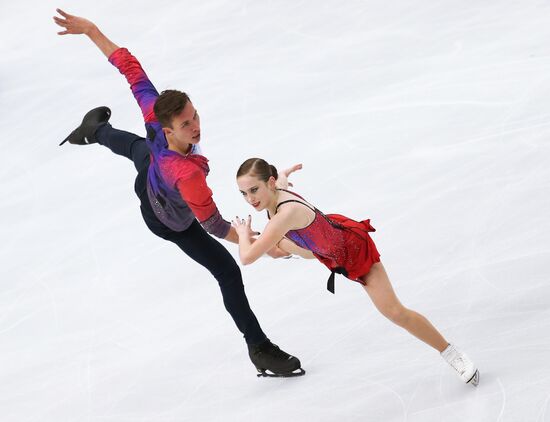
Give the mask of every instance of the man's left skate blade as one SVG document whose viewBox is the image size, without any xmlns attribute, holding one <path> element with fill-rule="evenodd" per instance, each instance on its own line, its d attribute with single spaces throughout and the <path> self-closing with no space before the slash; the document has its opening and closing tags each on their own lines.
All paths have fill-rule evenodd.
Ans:
<svg viewBox="0 0 550 422">
<path fill-rule="evenodd" d="M 304 369 L 300 368 L 295 371 L 287 373 L 274 373 L 270 371 L 266 370 L 258 370 L 257 378 L 258 377 L 265 377 L 270 378 L 268 377 L 277 378 L 286 378 L 299 377 L 305 375 L 306 371 Z"/>
</svg>

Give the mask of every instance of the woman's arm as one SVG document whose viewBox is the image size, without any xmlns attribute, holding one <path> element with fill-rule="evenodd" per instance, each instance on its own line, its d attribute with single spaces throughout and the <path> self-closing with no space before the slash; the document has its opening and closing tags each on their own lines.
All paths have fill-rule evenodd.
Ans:
<svg viewBox="0 0 550 422">
<path fill-rule="evenodd" d="M 239 237 L 239 254 L 240 260 L 243 265 L 251 264 L 274 247 L 284 236 L 291 229 L 296 226 L 296 213 L 292 213 L 292 207 L 282 207 L 280 211 L 274 216 L 271 219 L 266 226 L 262 234 L 254 240 L 254 233 L 251 228 L 251 219 L 250 215 L 246 220 L 238 218 L 232 221 L 232 224 L 235 228 Z"/>
</svg>

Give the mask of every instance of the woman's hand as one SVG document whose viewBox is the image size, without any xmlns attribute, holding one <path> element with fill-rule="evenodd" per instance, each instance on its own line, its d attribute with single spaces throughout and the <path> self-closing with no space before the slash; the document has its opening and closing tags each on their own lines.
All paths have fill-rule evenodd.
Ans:
<svg viewBox="0 0 550 422">
<path fill-rule="evenodd" d="M 238 216 L 233 220 L 232 220 L 231 224 L 235 229 L 239 237 L 244 237 L 249 239 L 258 234 L 257 232 L 252 231 L 251 226 L 251 216 L 249 215 L 247 219 L 242 219 Z"/>
<path fill-rule="evenodd" d="M 302 164 L 296 164 L 286 169 L 280 172 L 279 171 L 277 182 L 276 184 L 278 188 L 285 189 L 286 189 L 290 186 L 291 187 L 294 185 L 288 181 L 288 177 L 294 172 L 302 169 Z"/>
</svg>

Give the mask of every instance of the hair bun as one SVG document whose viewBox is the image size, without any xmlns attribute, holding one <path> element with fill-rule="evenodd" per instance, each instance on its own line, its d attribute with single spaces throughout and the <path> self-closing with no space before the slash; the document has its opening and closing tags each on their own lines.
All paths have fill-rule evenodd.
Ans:
<svg viewBox="0 0 550 422">
<path fill-rule="evenodd" d="M 272 176 L 277 180 L 278 178 L 278 173 L 276 167 L 273 165 L 269 164 L 270 171 Z"/>
</svg>

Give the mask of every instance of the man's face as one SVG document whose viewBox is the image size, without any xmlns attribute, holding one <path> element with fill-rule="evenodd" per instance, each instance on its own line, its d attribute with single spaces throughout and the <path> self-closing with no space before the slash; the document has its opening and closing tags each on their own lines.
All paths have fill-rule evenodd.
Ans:
<svg viewBox="0 0 550 422">
<path fill-rule="evenodd" d="M 198 144 L 200 141 L 200 121 L 198 113 L 191 102 L 189 101 L 181 112 L 172 118 L 172 128 L 163 128 L 168 139 L 170 145 L 180 152 L 184 154 L 188 152 L 189 144 Z"/>
</svg>

